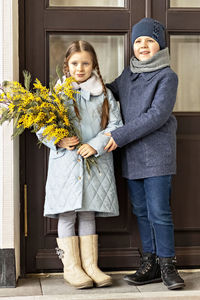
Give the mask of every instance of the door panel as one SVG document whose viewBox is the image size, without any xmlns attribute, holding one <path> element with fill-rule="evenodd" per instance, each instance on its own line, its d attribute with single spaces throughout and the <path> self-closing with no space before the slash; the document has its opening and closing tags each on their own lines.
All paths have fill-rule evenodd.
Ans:
<svg viewBox="0 0 200 300">
<path fill-rule="evenodd" d="M 170 0 L 170 7 L 179 8 L 187 8 L 185 7 L 190 8 L 196 8 L 200 7 L 200 5 L 199 0 L 189 0 L 191 1 L 185 0 Z"/>
<path fill-rule="evenodd" d="M 199 77 L 200 73 L 199 58 L 199 52 L 200 22 L 199 24 L 200 13 L 199 8 L 195 9 L 195 1 L 173 0 L 168 2 L 168 6 L 166 9 L 166 16 L 168 32 L 168 38 L 170 47 L 172 67 L 178 75 L 179 79 L 179 83 L 177 97 L 177 102 L 174 111 L 178 121 L 177 142 L 177 174 L 174 178 L 174 182 L 172 196 L 172 206 L 174 218 L 176 252 L 180 266 L 192 266 L 196 267 L 200 265 L 200 229 L 199 206 L 200 191 L 199 184 L 200 160 L 199 152 L 200 148 L 200 113 L 199 90 Z"/>
<path fill-rule="evenodd" d="M 173 69 L 177 72 L 179 79 L 179 84 L 176 103 L 174 110 L 176 112 L 196 112 L 200 111 L 200 91 L 199 86 L 200 64 L 200 34 L 187 34 L 176 34 L 170 35 L 170 43 L 171 61 L 171 65 Z"/>
<path fill-rule="evenodd" d="M 103 7 L 124 7 L 125 3 L 125 1 L 123 0 L 100 0 L 96 1 L 92 0 L 75 0 L 77 1 L 71 0 L 49 0 L 49 6 L 59 7 L 60 6 L 65 7 L 76 6 L 80 7 L 81 6 L 85 6 L 90 7 L 88 6 Z"/>
<path fill-rule="evenodd" d="M 126 7 L 108 8 L 96 7 L 92 9 L 88 7 L 79 8 L 75 7 L 49 7 L 48 1 L 40 0 L 23 1 L 24 16 L 24 33 L 21 37 L 21 54 L 25 57 L 20 68 L 29 70 L 33 76 L 39 78 L 44 84 L 48 84 L 50 77 L 55 75 L 55 66 L 63 63 L 66 48 L 69 43 L 75 39 L 83 38 L 91 42 L 97 51 L 102 75 L 106 81 L 110 81 L 120 74 L 124 66 L 128 64 L 131 51 L 129 43 L 132 22 L 136 22 L 134 15 L 139 19 L 144 16 L 139 14 L 145 2 L 140 0 L 132 1 L 126 1 Z M 21 138 L 21 152 L 22 168 L 21 185 L 27 184 L 28 206 L 28 235 L 22 242 L 25 259 L 24 273 L 30 272 L 53 271 L 62 270 L 62 265 L 55 252 L 57 232 L 57 220 L 42 217 L 45 194 L 45 187 L 48 165 L 48 149 L 44 146 L 38 147 L 36 136 L 27 131 Z M 125 180 L 121 177 L 120 152 L 119 150 L 114 153 L 115 170 L 120 208 L 120 216 L 112 218 L 97 218 L 97 232 L 99 236 L 99 265 L 105 269 L 127 269 L 138 265 L 139 259 L 138 248 L 140 244 L 135 219 L 132 214 Z"/>
<path fill-rule="evenodd" d="M 107 34 L 102 35 L 96 34 L 97 35 L 81 34 L 61 34 L 55 33 L 57 34 L 49 34 L 49 60 L 47 63 L 50 69 L 50 78 L 56 78 L 56 66 L 60 65 L 62 68 L 66 50 L 70 43 L 75 40 L 86 40 L 93 45 L 97 54 L 100 70 L 102 74 L 104 82 L 111 82 L 123 71 L 124 67 L 124 50 L 127 43 L 127 35 L 122 34 L 114 35 Z M 109 57 L 109 59 L 105 63 L 105 57 Z"/>
</svg>

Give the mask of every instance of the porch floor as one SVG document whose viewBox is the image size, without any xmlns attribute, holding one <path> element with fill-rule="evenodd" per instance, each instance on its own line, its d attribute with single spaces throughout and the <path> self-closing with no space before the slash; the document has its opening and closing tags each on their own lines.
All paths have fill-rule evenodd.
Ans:
<svg viewBox="0 0 200 300">
<path fill-rule="evenodd" d="M 94 288 L 82 290 L 77 290 L 66 283 L 63 279 L 61 274 L 44 274 L 30 275 L 25 278 L 20 278 L 16 288 L 0 288 L 0 300 L 44 300 L 101 300 L 120 300 L 124 299 L 129 300 L 141 300 L 145 299 L 152 300 L 170 300 L 170 299 L 174 300 L 178 299 L 183 300 L 200 300 L 200 269 L 196 269 L 192 270 L 180 270 L 180 274 L 185 279 L 186 286 L 183 290 L 169 291 L 162 283 L 158 283 L 141 286 L 129 286 L 123 279 L 123 275 L 131 272 L 116 272 L 110 273 L 113 279 L 113 284 L 111 287 L 103 288 Z"/>
</svg>

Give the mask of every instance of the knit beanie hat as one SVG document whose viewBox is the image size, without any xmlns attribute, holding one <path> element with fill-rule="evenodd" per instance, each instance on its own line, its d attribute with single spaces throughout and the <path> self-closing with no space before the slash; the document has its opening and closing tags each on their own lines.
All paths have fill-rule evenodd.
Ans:
<svg viewBox="0 0 200 300">
<path fill-rule="evenodd" d="M 158 21 L 151 18 L 144 18 L 142 19 L 132 27 L 132 44 L 134 44 L 134 42 L 138 37 L 143 36 L 148 36 L 152 38 L 157 41 L 160 46 L 160 50 L 164 49 L 166 47 L 165 34 L 165 27 Z"/>
</svg>

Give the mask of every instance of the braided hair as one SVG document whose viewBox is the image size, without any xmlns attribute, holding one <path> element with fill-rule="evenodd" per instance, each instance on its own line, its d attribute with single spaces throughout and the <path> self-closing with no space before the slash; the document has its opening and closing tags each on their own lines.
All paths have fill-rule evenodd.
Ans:
<svg viewBox="0 0 200 300">
<path fill-rule="evenodd" d="M 64 58 L 63 72 L 66 77 L 69 77 L 69 73 L 68 62 L 70 58 L 75 52 L 79 52 L 86 51 L 90 54 L 93 62 L 93 70 L 95 70 L 101 82 L 103 90 L 104 96 L 104 100 L 102 105 L 101 122 L 101 129 L 105 129 L 108 123 L 109 117 L 109 106 L 106 87 L 103 81 L 98 62 L 96 53 L 92 45 L 86 41 L 82 40 L 78 40 L 71 43 L 66 52 L 65 59 Z M 74 105 L 75 112 L 78 118 L 80 119 L 80 114 L 76 105 Z"/>
</svg>

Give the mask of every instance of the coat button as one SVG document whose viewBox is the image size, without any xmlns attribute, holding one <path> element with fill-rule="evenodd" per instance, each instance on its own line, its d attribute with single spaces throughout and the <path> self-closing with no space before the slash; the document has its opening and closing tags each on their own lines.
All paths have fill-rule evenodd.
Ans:
<svg viewBox="0 0 200 300">
<path fill-rule="evenodd" d="M 81 180 L 81 176 L 78 176 L 78 180 Z"/>
</svg>

